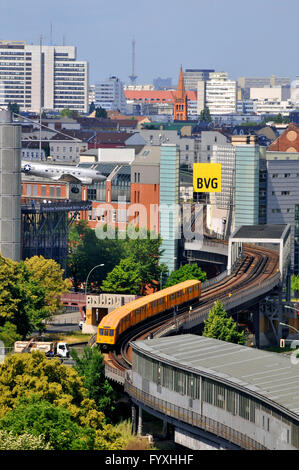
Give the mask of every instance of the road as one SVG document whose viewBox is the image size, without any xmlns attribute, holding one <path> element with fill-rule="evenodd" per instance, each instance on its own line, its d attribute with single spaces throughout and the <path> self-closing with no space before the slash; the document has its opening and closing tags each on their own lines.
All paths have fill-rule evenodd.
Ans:
<svg viewBox="0 0 299 470">
<path fill-rule="evenodd" d="M 79 323 L 82 319 L 81 315 L 79 311 L 71 311 L 71 312 L 63 314 L 53 316 L 51 321 L 47 325 L 46 332 L 57 333 L 65 333 L 75 331 L 81 331 L 79 327 Z"/>
</svg>

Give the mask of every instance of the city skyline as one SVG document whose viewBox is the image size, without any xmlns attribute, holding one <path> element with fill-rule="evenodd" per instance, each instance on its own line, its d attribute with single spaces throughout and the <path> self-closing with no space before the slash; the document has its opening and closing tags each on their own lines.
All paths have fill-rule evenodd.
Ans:
<svg viewBox="0 0 299 470">
<path fill-rule="evenodd" d="M 1 10 L 1 40 L 23 40 L 30 44 L 39 44 L 41 35 L 43 44 L 70 45 L 76 46 L 78 59 L 89 61 L 89 83 L 96 83 L 114 74 L 128 85 L 132 67 L 132 40 L 135 39 L 135 72 L 137 76 L 136 83 L 151 83 L 155 77 L 171 77 L 175 87 L 177 82 L 180 64 L 185 68 L 213 68 L 219 71 L 227 71 L 233 81 L 242 76 L 287 76 L 293 81 L 298 73 L 295 63 L 289 60 L 295 53 L 296 41 L 298 37 L 296 30 L 296 21 L 299 11 L 299 4 L 294 0 L 282 3 L 277 0 L 265 0 L 262 5 L 256 0 L 244 1 L 241 8 L 238 0 L 229 0 L 224 4 L 219 0 L 201 1 L 189 0 L 186 6 L 177 0 L 160 2 L 153 0 L 150 11 L 142 2 L 131 0 L 125 3 L 118 1 L 108 5 L 99 0 L 86 0 L 83 9 L 81 3 L 75 2 L 52 0 L 50 9 L 36 0 L 30 0 L 25 4 L 20 0 L 15 1 L 13 19 L 7 0 Z"/>
</svg>

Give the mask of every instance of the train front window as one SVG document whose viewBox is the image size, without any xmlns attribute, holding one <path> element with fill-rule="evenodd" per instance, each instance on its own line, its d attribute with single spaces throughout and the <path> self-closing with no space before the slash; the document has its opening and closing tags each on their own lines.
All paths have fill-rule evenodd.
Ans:
<svg viewBox="0 0 299 470">
<path fill-rule="evenodd" d="M 110 330 L 109 335 L 112 336 L 114 335 L 114 330 Z"/>
<path fill-rule="evenodd" d="M 109 330 L 105 329 L 104 331 L 104 335 L 107 336 L 109 336 Z"/>
<path fill-rule="evenodd" d="M 102 336 L 103 336 L 103 329 L 100 329 L 99 331 L 99 335 Z"/>
</svg>

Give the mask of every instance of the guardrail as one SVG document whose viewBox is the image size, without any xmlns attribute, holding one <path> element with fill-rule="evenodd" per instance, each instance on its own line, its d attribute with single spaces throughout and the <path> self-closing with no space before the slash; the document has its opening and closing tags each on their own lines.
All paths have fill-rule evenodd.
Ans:
<svg viewBox="0 0 299 470">
<path fill-rule="evenodd" d="M 105 377 L 115 381 L 118 383 L 123 384 L 125 383 L 125 371 L 123 371 L 109 365 L 110 364 L 105 364 Z"/>
<path fill-rule="evenodd" d="M 195 412 L 189 409 L 184 408 L 171 403 L 156 397 L 135 387 L 125 379 L 124 384 L 124 391 L 139 402 L 168 416 L 218 436 L 232 443 L 245 450 L 264 450 L 268 449 L 258 442 L 248 437 L 244 434 L 217 421 L 208 417 Z"/>
<path fill-rule="evenodd" d="M 229 298 L 228 300 L 221 300 L 224 309 L 229 310 L 237 306 L 245 303 L 268 292 L 280 282 L 280 274 L 279 272 L 266 281 L 260 282 L 242 292 L 242 293 L 234 295 L 233 298 Z M 164 336 L 175 329 L 177 330 L 184 324 L 188 322 L 188 327 L 191 327 L 190 323 L 199 320 L 203 321 L 207 319 L 211 307 L 203 307 L 196 311 L 188 312 L 180 318 L 175 318 L 170 322 L 164 326 L 159 329 L 153 334 L 154 338 L 158 338 Z"/>
</svg>

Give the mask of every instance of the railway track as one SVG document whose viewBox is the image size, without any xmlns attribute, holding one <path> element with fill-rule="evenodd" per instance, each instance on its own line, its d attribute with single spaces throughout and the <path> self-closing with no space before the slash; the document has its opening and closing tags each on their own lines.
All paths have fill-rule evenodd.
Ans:
<svg viewBox="0 0 299 470">
<path fill-rule="evenodd" d="M 199 301 L 192 305 L 192 313 L 204 311 L 213 306 L 215 300 L 225 300 L 229 295 L 232 299 L 235 294 L 239 294 L 255 286 L 258 287 L 277 272 L 279 260 L 279 253 L 263 247 L 248 245 L 244 245 L 244 252 L 245 256 L 242 262 L 231 275 L 225 278 L 218 283 L 203 290 Z M 129 332 L 123 337 L 118 350 L 105 356 L 105 363 L 116 370 L 118 374 L 125 374 L 125 370 L 130 368 L 132 362 L 130 342 L 146 338 L 150 335 L 154 335 L 162 327 L 174 324 L 174 316 L 173 312 L 169 312 L 161 316 L 149 321 L 144 324 L 134 328 L 134 330 Z M 181 320 L 189 311 L 189 306 L 178 310 L 175 321 Z"/>
</svg>

